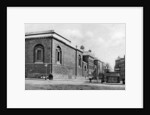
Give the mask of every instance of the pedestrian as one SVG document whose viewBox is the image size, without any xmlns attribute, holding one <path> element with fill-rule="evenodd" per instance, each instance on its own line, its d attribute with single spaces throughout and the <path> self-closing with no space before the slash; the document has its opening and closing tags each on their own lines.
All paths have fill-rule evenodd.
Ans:
<svg viewBox="0 0 150 115">
<path fill-rule="evenodd" d="M 47 80 L 47 76 L 45 76 L 45 80 Z"/>
<path fill-rule="evenodd" d="M 48 77 L 50 81 L 51 80 L 53 79 L 53 75 L 50 73 Z"/>
</svg>

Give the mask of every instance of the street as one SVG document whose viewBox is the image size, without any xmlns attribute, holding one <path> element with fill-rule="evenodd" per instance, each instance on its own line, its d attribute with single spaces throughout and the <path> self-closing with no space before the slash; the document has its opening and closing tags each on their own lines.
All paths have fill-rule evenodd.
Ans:
<svg viewBox="0 0 150 115">
<path fill-rule="evenodd" d="M 90 84 L 88 80 L 80 80 L 76 79 L 70 80 L 71 79 L 65 80 L 52 80 L 36 79 L 26 79 L 25 82 L 25 89 L 28 90 L 125 90 L 125 85 L 124 85 L 117 83 L 98 83 L 95 81 L 94 81 L 91 83 Z"/>
</svg>

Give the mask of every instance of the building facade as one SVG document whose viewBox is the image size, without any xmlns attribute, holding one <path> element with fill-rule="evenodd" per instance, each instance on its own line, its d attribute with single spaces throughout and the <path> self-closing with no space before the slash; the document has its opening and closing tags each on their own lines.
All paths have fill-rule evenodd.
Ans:
<svg viewBox="0 0 150 115">
<path fill-rule="evenodd" d="M 117 71 L 120 75 L 120 81 L 124 81 L 122 82 L 125 83 L 125 56 L 122 58 L 118 57 L 118 58 L 115 62 L 115 66 L 114 69 L 116 73 Z"/>
<path fill-rule="evenodd" d="M 83 55 L 83 61 L 87 63 L 87 73 L 88 75 L 92 75 L 93 72 L 95 68 L 94 59 L 95 59 L 94 56 L 92 56 L 90 52 L 84 52 Z"/>
<path fill-rule="evenodd" d="M 101 60 L 95 59 L 94 62 L 94 64 L 96 68 L 96 75 L 100 78 L 102 79 L 103 77 L 103 73 L 104 75 L 103 70 L 103 62 L 99 61 Z"/>
<path fill-rule="evenodd" d="M 25 76 L 28 77 L 39 77 L 51 74 L 53 75 L 53 79 L 61 78 L 65 78 L 70 79 L 78 77 L 86 77 L 93 72 L 95 68 L 98 68 L 97 72 L 103 72 L 103 66 L 102 62 L 99 61 L 94 63 L 95 57 L 72 45 L 70 40 L 67 39 L 57 33 L 53 31 L 43 31 L 45 32 L 26 33 L 25 36 Z"/>
<path fill-rule="evenodd" d="M 70 41 L 53 31 L 48 31 L 50 32 L 45 32 L 29 33 L 25 35 L 25 71 L 26 77 L 32 77 L 44 75 L 49 75 L 50 73 L 54 75 L 52 76 L 58 77 L 62 77 L 60 78 L 66 77 L 70 78 L 72 77 L 79 76 L 83 76 L 83 72 L 85 73 L 83 69 L 82 70 L 83 65 L 82 60 L 82 56 L 83 52 L 80 50 L 70 45 Z M 86 65 L 86 63 L 83 64 Z"/>
</svg>

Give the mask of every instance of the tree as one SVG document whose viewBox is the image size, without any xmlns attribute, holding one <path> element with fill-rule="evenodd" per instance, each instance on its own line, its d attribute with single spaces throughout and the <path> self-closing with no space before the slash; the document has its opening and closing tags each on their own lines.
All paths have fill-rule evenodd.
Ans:
<svg viewBox="0 0 150 115">
<path fill-rule="evenodd" d="M 92 52 L 90 49 L 87 51 Z"/>
<path fill-rule="evenodd" d="M 85 48 L 82 44 L 80 47 L 81 50 L 84 50 Z"/>
<path fill-rule="evenodd" d="M 118 56 L 118 59 L 120 59 L 120 56 Z"/>
</svg>

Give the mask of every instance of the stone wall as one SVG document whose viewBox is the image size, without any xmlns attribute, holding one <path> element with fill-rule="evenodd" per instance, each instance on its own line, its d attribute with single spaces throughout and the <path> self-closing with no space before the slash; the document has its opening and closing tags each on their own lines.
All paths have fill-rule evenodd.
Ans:
<svg viewBox="0 0 150 115">
<path fill-rule="evenodd" d="M 70 75 L 71 76 L 75 76 L 75 69 L 76 65 L 75 56 L 76 52 L 75 54 L 75 49 L 74 49 L 63 43 L 55 39 L 53 39 L 53 53 L 52 55 L 53 65 L 52 69 L 53 67 L 53 74 L 55 75 L 62 74 L 62 76 L 66 76 Z M 59 46 L 61 48 L 62 54 L 62 62 L 61 64 L 57 64 L 56 51 L 57 46 Z"/>
</svg>

